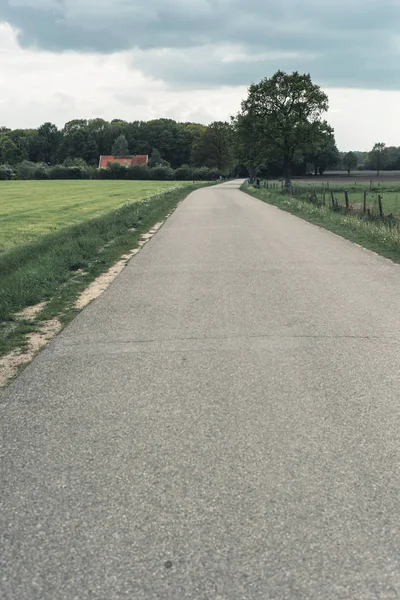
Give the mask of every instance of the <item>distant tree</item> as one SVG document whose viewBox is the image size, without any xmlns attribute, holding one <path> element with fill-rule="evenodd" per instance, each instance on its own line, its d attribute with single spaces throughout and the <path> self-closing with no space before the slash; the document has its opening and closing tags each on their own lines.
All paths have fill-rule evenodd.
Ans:
<svg viewBox="0 0 400 600">
<path fill-rule="evenodd" d="M 73 133 L 69 135 L 68 140 L 68 156 L 75 158 L 83 158 L 85 151 L 87 138 L 85 129 L 76 129 Z"/>
<path fill-rule="evenodd" d="M 213 122 L 197 137 L 194 143 L 192 151 L 192 161 L 195 166 L 205 166 L 227 172 L 234 166 L 234 157 L 233 128 L 228 122 Z"/>
<path fill-rule="evenodd" d="M 38 128 L 37 133 L 37 141 L 38 157 L 36 159 L 47 164 L 55 164 L 57 155 L 58 146 L 61 139 L 61 133 L 56 126 L 48 121 Z"/>
<path fill-rule="evenodd" d="M 388 170 L 400 170 L 400 148 L 398 147 L 391 146 L 385 148 L 384 155 L 384 168 Z"/>
<path fill-rule="evenodd" d="M 377 170 L 377 176 L 379 176 L 381 168 L 384 166 L 385 158 L 385 147 L 386 147 L 384 143 L 375 143 L 372 150 L 369 154 L 369 158 L 368 160 L 370 165 Z"/>
<path fill-rule="evenodd" d="M 351 152 L 346 153 L 343 158 L 343 165 L 349 176 L 350 176 L 352 170 L 356 168 L 358 163 L 358 158 L 356 154 L 354 152 L 350 151 Z"/>
<path fill-rule="evenodd" d="M 313 165 L 315 175 L 323 175 L 326 169 L 334 169 L 340 162 L 340 155 L 336 145 L 335 139 L 332 132 L 328 131 L 325 133 L 321 131 L 320 140 L 316 146 L 314 151 L 306 156 L 307 162 Z"/>
<path fill-rule="evenodd" d="M 154 148 L 151 154 L 149 161 L 149 166 L 151 167 L 155 167 L 159 165 L 162 165 L 162 160 L 161 153 L 155 148 Z"/>
<path fill-rule="evenodd" d="M 13 165 L 17 163 L 19 158 L 19 150 L 17 145 L 6 135 L 0 135 L 0 163 L 6 164 Z"/>
<path fill-rule="evenodd" d="M 89 134 L 84 145 L 83 150 L 83 159 L 89 164 L 94 165 L 98 164 L 99 158 L 99 148 L 95 138 L 93 134 Z"/>
<path fill-rule="evenodd" d="M 114 143 L 112 149 L 112 154 L 117 157 L 121 157 L 128 156 L 129 154 L 129 148 L 127 140 L 125 136 L 126 135 L 120 134 Z"/>
<path fill-rule="evenodd" d="M 242 102 L 242 109 L 236 121 L 236 130 L 239 137 L 238 147 L 241 154 L 237 157 L 250 168 L 276 159 L 282 162 L 286 188 L 291 185 L 291 169 L 296 154 L 300 152 L 305 154 L 313 151 L 320 140 L 321 126 L 326 130 L 330 127 L 321 121 L 321 115 L 328 110 L 328 98 L 318 85 L 313 84 L 310 75 L 297 73 L 287 74 L 279 70 L 271 79 L 266 78 L 257 84 L 252 84 L 249 89 L 248 98 Z"/>
</svg>

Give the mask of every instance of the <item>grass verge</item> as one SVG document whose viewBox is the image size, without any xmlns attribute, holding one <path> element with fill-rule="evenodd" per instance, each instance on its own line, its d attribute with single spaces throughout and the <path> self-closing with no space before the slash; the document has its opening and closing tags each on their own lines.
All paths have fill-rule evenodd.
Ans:
<svg viewBox="0 0 400 600">
<path fill-rule="evenodd" d="M 23 350 L 26 344 L 26 335 L 38 329 L 43 321 L 58 317 L 64 325 L 68 322 L 79 312 L 75 307 L 76 297 L 99 275 L 110 268 L 124 253 L 138 246 L 140 236 L 158 222 L 163 220 L 187 195 L 199 187 L 189 185 L 164 192 L 112 211 L 102 216 L 42 237 L 35 242 L 28 245 L 18 247 L 0 257 L 0 356 L 18 348 Z M 15 313 L 41 302 L 47 302 L 46 306 L 33 321 L 17 317 Z"/>
<path fill-rule="evenodd" d="M 364 220 L 352 215 L 333 211 L 327 206 L 317 206 L 305 200 L 291 197 L 278 192 L 272 192 L 265 189 L 257 189 L 244 184 L 241 190 L 256 198 L 293 214 L 311 223 L 324 228 L 347 239 L 396 262 L 400 264 L 400 230 L 395 227 L 389 227 L 381 222 Z"/>
</svg>

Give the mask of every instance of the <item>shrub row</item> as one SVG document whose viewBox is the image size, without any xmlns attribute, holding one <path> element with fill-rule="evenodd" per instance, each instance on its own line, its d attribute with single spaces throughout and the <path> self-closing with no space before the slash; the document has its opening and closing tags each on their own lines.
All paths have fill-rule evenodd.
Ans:
<svg viewBox="0 0 400 600">
<path fill-rule="evenodd" d="M 24 180 L 43 180 L 50 179 L 54 180 L 85 179 L 150 180 L 205 181 L 214 181 L 220 178 L 221 174 L 220 170 L 205 167 L 195 168 L 183 166 L 175 170 L 167 166 L 156 166 L 151 168 L 145 165 L 139 166 L 126 167 L 117 163 L 110 164 L 107 169 L 96 169 L 86 165 L 67 166 L 63 165 L 49 166 L 44 164 L 25 161 L 14 168 L 7 165 L 0 165 L 0 180 L 9 180 L 13 179 Z"/>
</svg>

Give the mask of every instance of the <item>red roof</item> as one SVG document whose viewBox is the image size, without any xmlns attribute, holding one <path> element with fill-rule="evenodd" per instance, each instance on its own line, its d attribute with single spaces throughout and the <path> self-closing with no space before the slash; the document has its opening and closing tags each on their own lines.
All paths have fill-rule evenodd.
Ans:
<svg viewBox="0 0 400 600">
<path fill-rule="evenodd" d="M 127 167 L 139 165 L 146 165 L 148 162 L 148 155 L 139 155 L 123 157 L 115 157 L 111 155 L 106 156 L 100 156 L 99 167 L 101 169 L 106 169 L 109 163 L 118 163 L 127 166 Z"/>
</svg>

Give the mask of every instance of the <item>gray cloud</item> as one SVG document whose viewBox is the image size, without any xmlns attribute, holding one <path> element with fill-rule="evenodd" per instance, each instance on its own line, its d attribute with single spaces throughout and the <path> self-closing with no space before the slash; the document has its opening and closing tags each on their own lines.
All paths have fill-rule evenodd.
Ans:
<svg viewBox="0 0 400 600">
<path fill-rule="evenodd" d="M 325 86 L 400 89 L 400 6 L 397 0 L 339 0 L 326 6 L 318 0 L 187 0 L 113 0 L 0 0 L 0 18 L 18 29 L 20 44 L 58 51 L 71 50 L 107 53 L 131 49 L 134 65 L 148 75 L 183 87 L 245 84 L 270 74 L 277 69 L 310 71 L 316 80 Z"/>
</svg>

